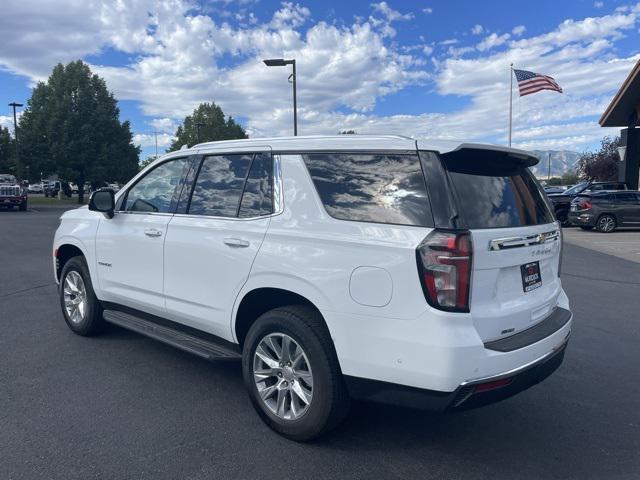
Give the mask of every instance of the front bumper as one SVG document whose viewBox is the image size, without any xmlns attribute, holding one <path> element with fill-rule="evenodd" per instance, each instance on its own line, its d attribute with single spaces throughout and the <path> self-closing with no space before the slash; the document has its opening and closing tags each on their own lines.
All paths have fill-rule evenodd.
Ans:
<svg viewBox="0 0 640 480">
<path fill-rule="evenodd" d="M 462 383 L 454 392 L 443 392 L 354 377 L 346 376 L 345 380 L 350 394 L 353 398 L 412 408 L 435 411 L 458 411 L 482 406 L 500 401 L 515 395 L 535 385 L 548 377 L 562 364 L 569 338 L 568 334 L 565 339 L 558 347 L 532 362 L 510 371 L 484 378 Z"/>
<path fill-rule="evenodd" d="M 27 197 L 0 197 L 0 206 L 5 206 L 9 205 L 14 206 L 19 205 L 26 201 L 27 201 Z"/>
</svg>

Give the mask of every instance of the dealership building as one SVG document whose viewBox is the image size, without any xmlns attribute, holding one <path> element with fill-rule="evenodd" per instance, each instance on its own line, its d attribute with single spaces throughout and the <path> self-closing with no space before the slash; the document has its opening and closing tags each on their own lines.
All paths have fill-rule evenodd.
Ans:
<svg viewBox="0 0 640 480">
<path fill-rule="evenodd" d="M 621 159 L 618 172 L 619 180 L 627 183 L 630 189 L 638 190 L 640 166 L 640 59 L 636 64 L 603 114 L 599 121 L 601 127 L 623 127 L 621 131 L 621 146 L 619 150 Z"/>
</svg>

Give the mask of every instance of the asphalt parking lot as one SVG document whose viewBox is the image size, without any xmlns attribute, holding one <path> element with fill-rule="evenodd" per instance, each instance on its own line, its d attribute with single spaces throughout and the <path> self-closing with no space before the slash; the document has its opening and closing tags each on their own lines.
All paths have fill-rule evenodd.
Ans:
<svg viewBox="0 0 640 480">
<path fill-rule="evenodd" d="M 616 256 L 634 262 L 640 263 L 640 229 L 617 229 L 610 233 L 604 234 L 595 230 L 585 231 L 577 227 L 575 228 L 565 228 L 563 231 L 565 241 L 576 245 L 610 255 Z"/>
<path fill-rule="evenodd" d="M 564 254 L 563 281 L 575 314 L 574 329 L 563 366 L 545 382 L 511 399 L 482 409 L 443 415 L 356 402 L 347 422 L 330 436 L 311 444 L 296 444 L 279 437 L 260 422 L 244 393 L 239 365 L 210 363 L 127 331 L 114 329 L 100 337 L 90 339 L 72 335 L 62 320 L 51 269 L 51 241 L 61 210 L 45 208 L 30 212 L 0 211 L 0 479 L 210 479 L 312 478 L 477 479 L 483 478 L 536 479 L 640 479 L 640 264 L 567 243 Z"/>
</svg>

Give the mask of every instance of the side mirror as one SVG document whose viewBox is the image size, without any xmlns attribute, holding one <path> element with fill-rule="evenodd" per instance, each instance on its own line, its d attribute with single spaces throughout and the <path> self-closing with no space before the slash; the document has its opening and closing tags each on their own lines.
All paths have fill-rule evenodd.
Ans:
<svg viewBox="0 0 640 480">
<path fill-rule="evenodd" d="M 90 196 L 89 203 L 89 210 L 103 213 L 108 218 L 113 218 L 115 207 L 115 195 L 112 189 L 105 188 L 94 191 Z"/>
</svg>

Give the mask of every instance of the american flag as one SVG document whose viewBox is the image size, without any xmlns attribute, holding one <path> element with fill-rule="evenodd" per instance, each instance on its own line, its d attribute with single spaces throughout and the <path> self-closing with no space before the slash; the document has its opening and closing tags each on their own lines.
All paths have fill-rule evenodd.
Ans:
<svg viewBox="0 0 640 480">
<path fill-rule="evenodd" d="M 520 96 L 523 96 L 535 93 L 541 90 L 552 90 L 560 93 L 564 92 L 552 77 L 528 71 L 514 69 L 519 88 Z"/>
</svg>

